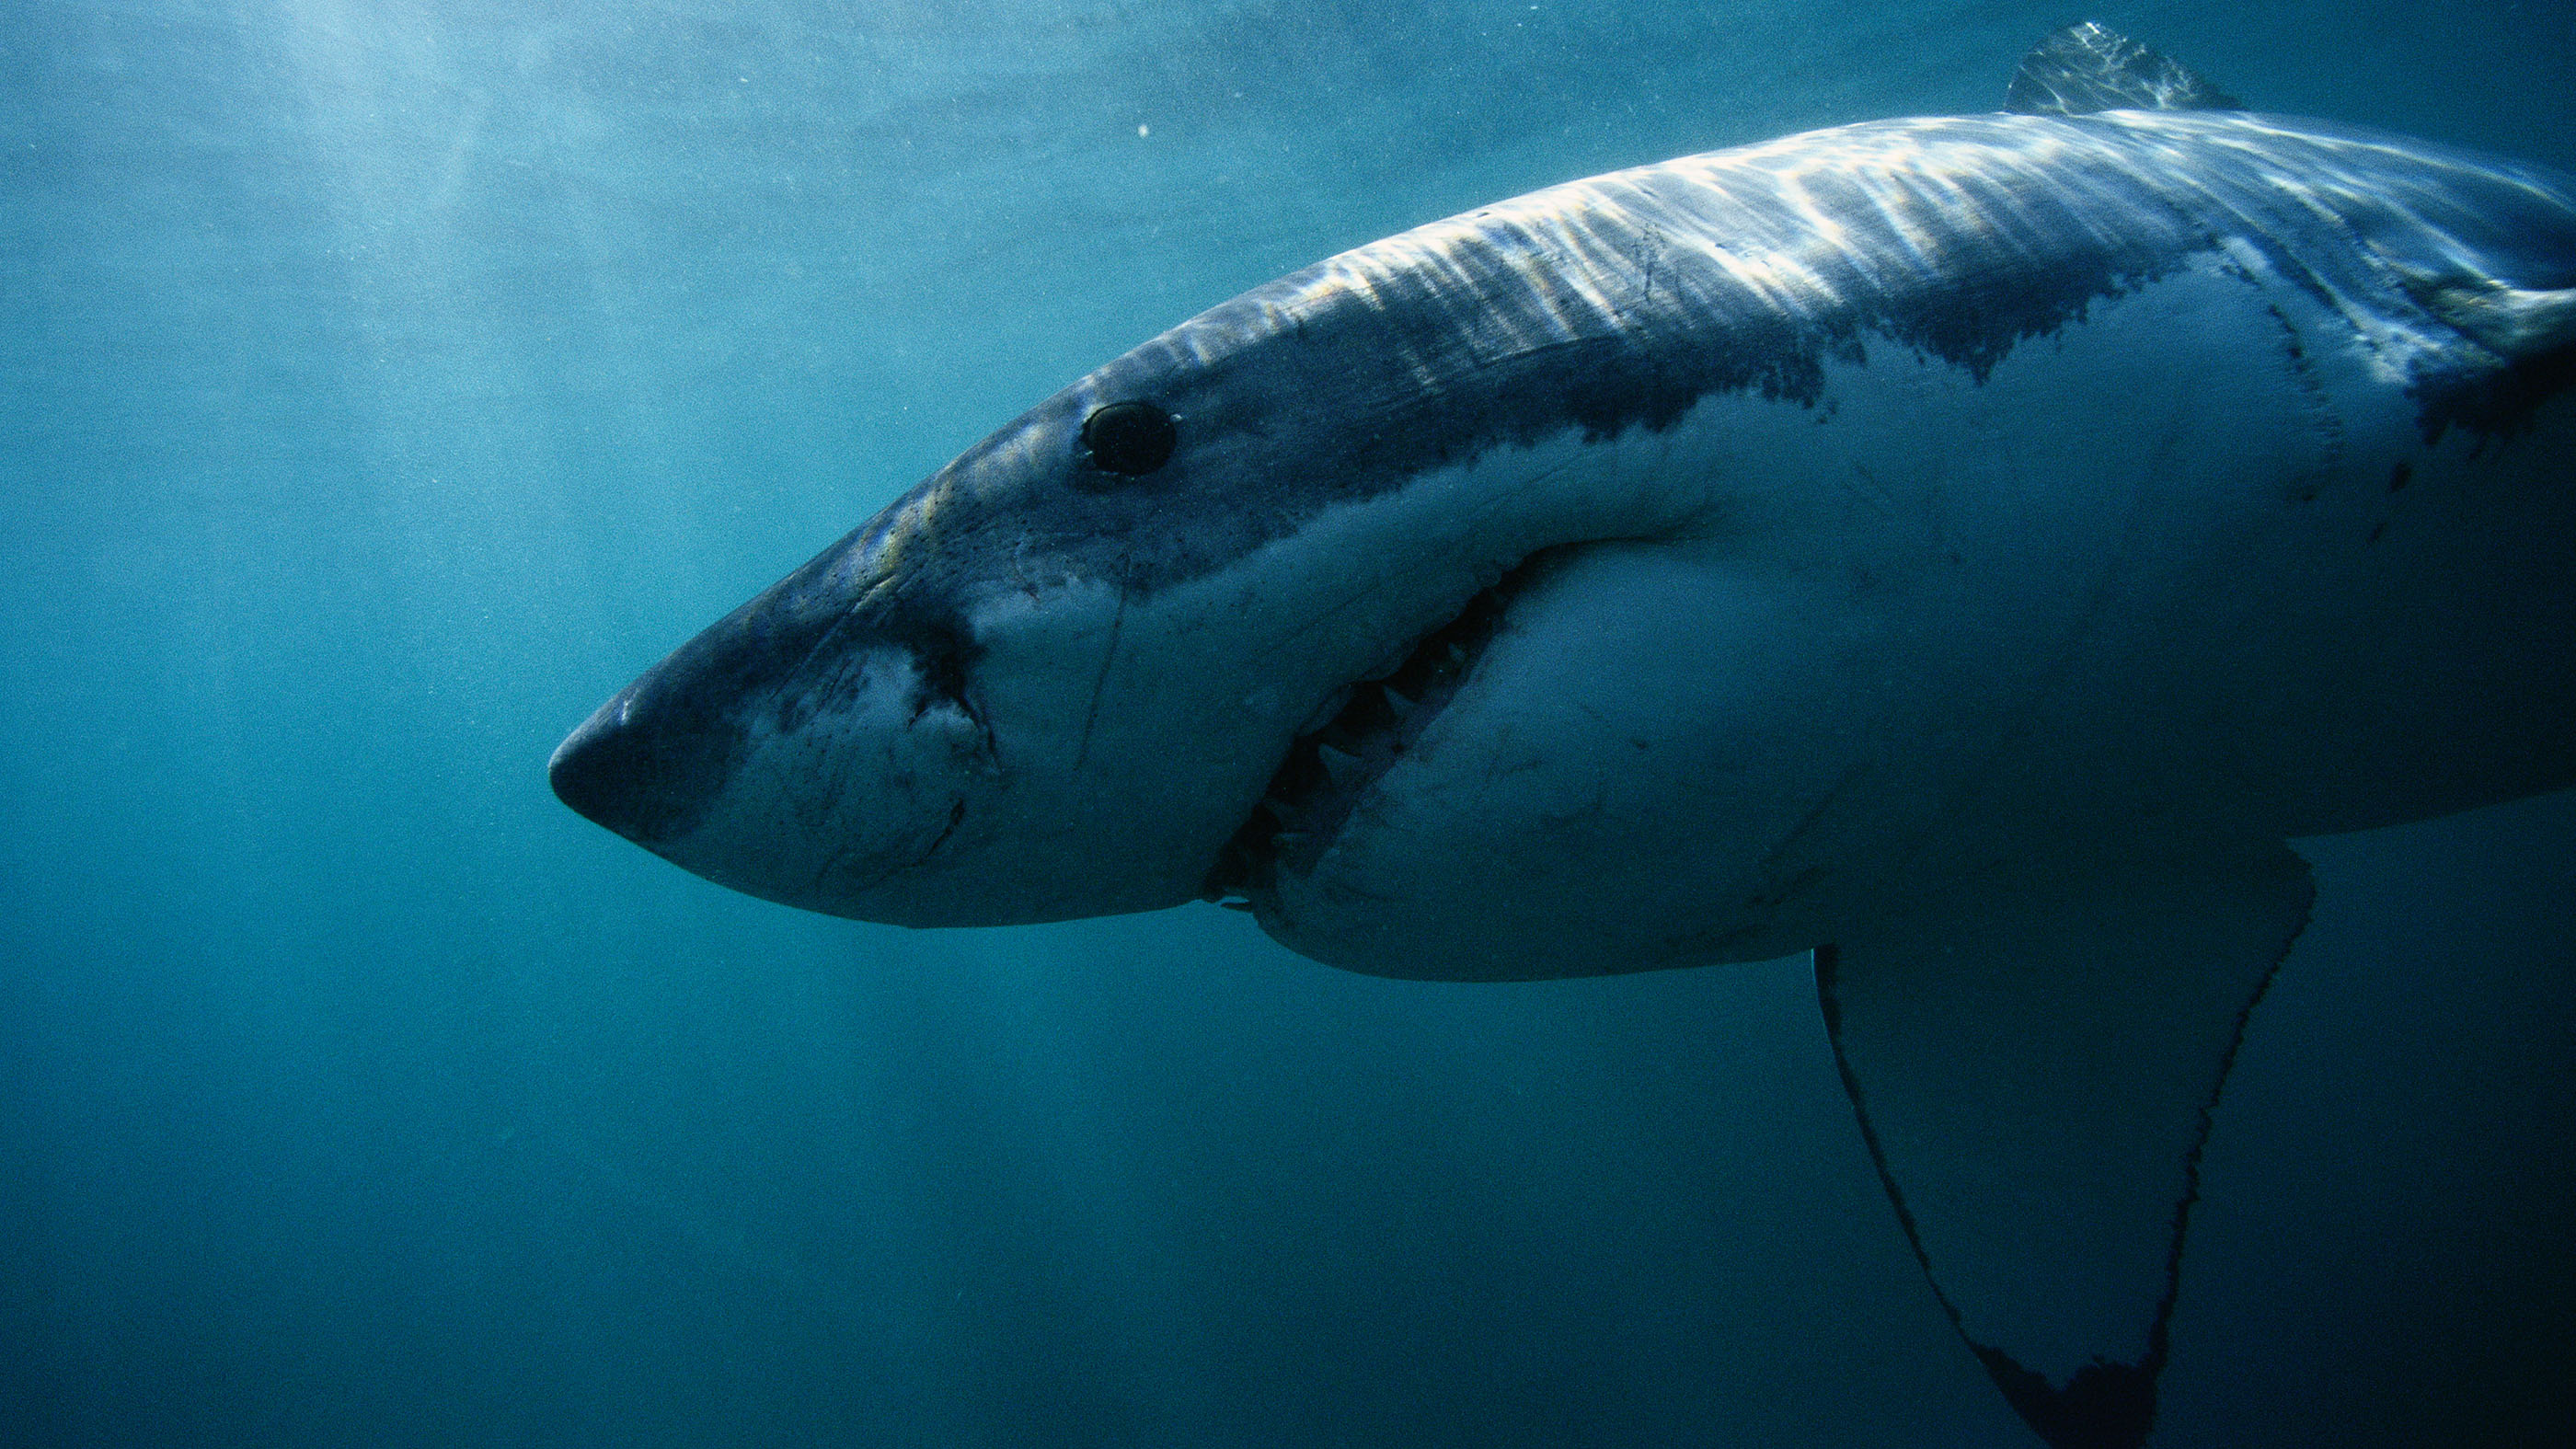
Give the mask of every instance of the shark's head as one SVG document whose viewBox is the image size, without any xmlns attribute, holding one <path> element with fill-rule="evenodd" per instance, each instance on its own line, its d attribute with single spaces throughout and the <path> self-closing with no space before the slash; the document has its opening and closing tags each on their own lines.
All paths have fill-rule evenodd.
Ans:
<svg viewBox="0 0 2576 1449">
<path fill-rule="evenodd" d="M 1600 441 L 1622 430 L 1643 391 L 1608 368 L 1596 390 L 1564 387 L 1567 357 L 1456 325 L 1463 290 L 1381 243 L 1244 296 L 1110 363 L 974 447 L 866 525 L 681 648 L 602 707 L 553 756 L 553 787 L 574 809 L 694 872 L 757 896 L 848 917 L 921 926 L 1020 923 L 1154 909 L 1210 895 L 1259 893 L 1281 852 L 1307 860 L 1407 730 L 1406 715 L 1439 707 L 1517 567 L 1553 546 L 1659 528 L 1667 501 L 1628 496 Z M 1492 278 L 1475 303 L 1493 316 Z"/>
</svg>

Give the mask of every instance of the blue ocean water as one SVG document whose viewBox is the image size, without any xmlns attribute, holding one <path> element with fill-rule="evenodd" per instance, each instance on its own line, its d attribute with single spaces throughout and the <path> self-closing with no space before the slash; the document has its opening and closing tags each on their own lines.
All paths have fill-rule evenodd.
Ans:
<svg viewBox="0 0 2576 1449">
<path fill-rule="evenodd" d="M 1388 983 L 1301 962 L 1215 909 L 1006 932 L 915 933 L 801 916 L 690 878 L 563 810 L 542 776 L 555 739 L 635 672 L 1035 399 L 1178 318 L 1328 252 L 1536 184 L 1872 115 L 1993 109 L 2023 48 L 2076 13 L 2031 3 L 1032 3 L 14 0 L 0 18 L 0 1443 L 34 1445 L 2005 1445 L 2030 1442 L 1940 1316 L 1880 1191 L 1836 1079 L 1803 963 L 1512 987 Z M 2559 797 L 2319 848 L 2325 904 L 2253 1026 L 2209 1148 L 2159 1444 L 2545 1444 L 2576 1412 L 2576 799 Z M 2576 15 L 2557 3 L 2123 4 L 2094 11 L 2265 108 L 2353 120 L 2576 167 Z"/>
</svg>

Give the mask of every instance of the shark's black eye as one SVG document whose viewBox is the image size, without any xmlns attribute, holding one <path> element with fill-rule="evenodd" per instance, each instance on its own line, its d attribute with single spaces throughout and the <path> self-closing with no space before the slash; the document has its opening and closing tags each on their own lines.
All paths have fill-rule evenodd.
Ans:
<svg viewBox="0 0 2576 1449">
<path fill-rule="evenodd" d="M 1107 472 L 1130 476 L 1149 474 L 1167 463 L 1177 444 L 1177 430 L 1172 416 L 1151 402 L 1128 401 L 1105 405 L 1089 413 L 1081 428 L 1081 440 L 1093 466 Z"/>
</svg>

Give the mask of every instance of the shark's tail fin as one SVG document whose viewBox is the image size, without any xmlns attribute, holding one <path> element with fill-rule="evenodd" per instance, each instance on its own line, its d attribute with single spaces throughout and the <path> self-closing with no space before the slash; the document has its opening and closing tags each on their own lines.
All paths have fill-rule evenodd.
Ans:
<svg viewBox="0 0 2576 1449">
<path fill-rule="evenodd" d="M 2173 60 L 2091 21 L 2061 29 L 2038 44 L 2022 61 L 2007 93 L 2006 110 L 2026 114 L 2079 115 L 2114 109 L 2159 110 L 2242 109 L 2240 102 Z"/>
</svg>

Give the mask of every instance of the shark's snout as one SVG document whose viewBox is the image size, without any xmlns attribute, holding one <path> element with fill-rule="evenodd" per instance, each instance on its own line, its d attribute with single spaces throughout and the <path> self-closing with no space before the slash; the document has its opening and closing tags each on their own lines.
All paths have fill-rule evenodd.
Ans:
<svg viewBox="0 0 2576 1449">
<path fill-rule="evenodd" d="M 643 732 L 628 727 L 624 716 L 625 696 L 619 696 L 573 731 L 555 750 L 548 767 L 549 783 L 560 800 L 586 818 L 631 839 L 646 836 L 645 824 L 661 812 L 654 792 L 648 784 L 651 748 Z"/>
<path fill-rule="evenodd" d="M 648 698 L 641 683 L 607 702 L 559 745 L 548 764 L 549 781 L 558 798 L 581 815 L 631 840 L 651 846 L 687 831 L 721 782 L 717 744 L 703 721 L 683 718 L 688 712 Z"/>
<path fill-rule="evenodd" d="M 597 710 L 557 746 L 549 764 L 549 784 L 571 809 L 683 868 L 762 898 L 865 919 L 948 919 L 996 909 L 972 891 L 963 902 L 944 901 L 921 877 L 989 807 L 1000 782 L 990 733 L 971 699 L 971 647 L 939 621 L 853 610 L 829 589 L 805 586 L 829 568 L 827 559 L 691 640 Z"/>
<path fill-rule="evenodd" d="M 631 824 L 646 803 L 633 784 L 634 738 L 612 714 L 613 704 L 578 727 L 555 749 L 548 766 L 549 783 L 560 800 L 585 818 L 625 836 L 636 833 Z"/>
</svg>

